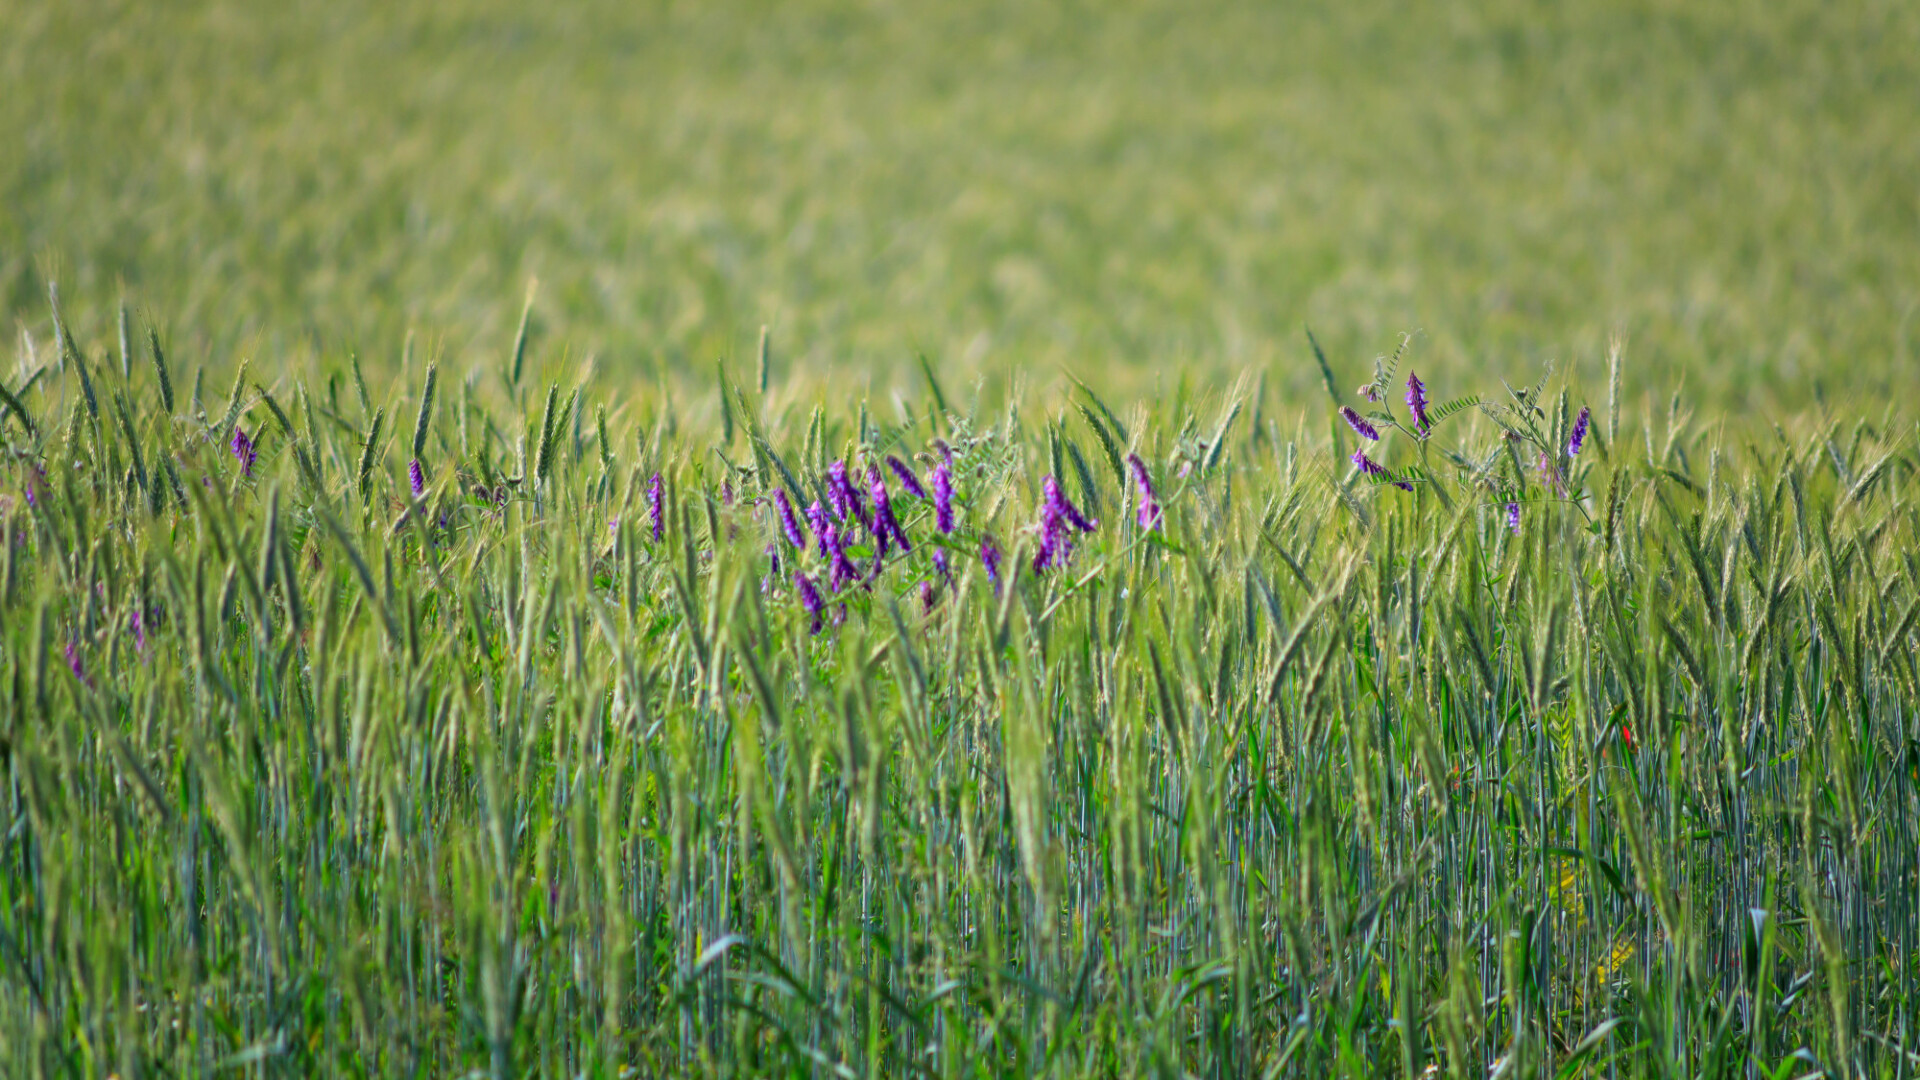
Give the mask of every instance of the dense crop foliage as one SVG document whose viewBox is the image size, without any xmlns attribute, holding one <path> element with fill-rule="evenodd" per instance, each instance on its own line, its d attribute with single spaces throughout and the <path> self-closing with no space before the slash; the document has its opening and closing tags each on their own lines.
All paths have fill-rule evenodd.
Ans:
<svg viewBox="0 0 1920 1080">
<path fill-rule="evenodd" d="M 1913 432 L 1895 416 L 1720 428 L 1611 388 L 1411 386 L 1407 358 L 1384 359 L 1362 394 L 1308 366 L 1334 400 L 1282 400 L 1261 381 L 1115 409 L 1089 391 L 978 402 L 935 380 L 890 402 L 854 402 L 767 359 L 718 372 L 698 427 L 660 393 L 598 400 L 515 347 L 466 371 L 410 357 L 393 380 L 367 379 L 357 361 L 208 388 L 135 326 L 95 347 L 59 331 L 26 377 L 5 379 L 0 612 L 0 1072 L 189 1076 L 226 1065 L 253 1075 L 617 1074 L 1399 1076 L 1703 1075 L 1914 1075 L 1920 947 L 1920 692 L 1913 658 L 1920 564 Z"/>
</svg>

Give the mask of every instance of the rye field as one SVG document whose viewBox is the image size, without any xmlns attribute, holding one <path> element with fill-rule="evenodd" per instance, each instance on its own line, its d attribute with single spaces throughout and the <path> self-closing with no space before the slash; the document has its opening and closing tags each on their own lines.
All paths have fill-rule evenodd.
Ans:
<svg viewBox="0 0 1920 1080">
<path fill-rule="evenodd" d="M 0 381 L 0 1075 L 158 1077 L 1060 1077 L 1899 1078 L 1920 1077 L 1920 385 L 1920 9 L 1904 4 L 1061 5 L 719 4 L 0 3 L 0 288 L 12 353 Z"/>
</svg>

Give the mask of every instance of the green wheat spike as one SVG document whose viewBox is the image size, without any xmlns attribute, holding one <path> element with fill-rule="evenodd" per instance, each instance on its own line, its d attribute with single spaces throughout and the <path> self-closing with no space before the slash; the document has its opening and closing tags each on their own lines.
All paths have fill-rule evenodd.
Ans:
<svg viewBox="0 0 1920 1080">
<path fill-rule="evenodd" d="M 161 346 L 157 329 L 150 324 L 148 328 L 148 340 L 151 358 L 157 378 L 163 406 L 167 414 L 171 415 L 175 409 L 173 391 L 163 350 Z"/>
<path fill-rule="evenodd" d="M 551 467 L 551 457 L 559 389 L 558 383 L 550 384 L 540 422 L 538 441 L 536 445 L 535 476 L 538 481 L 544 482 L 548 477 Z"/>
<path fill-rule="evenodd" d="M 416 420 L 411 446 L 411 457 L 417 461 L 423 457 L 429 428 L 431 424 L 437 379 L 437 363 L 430 362 L 425 376 L 420 405 Z"/>
<path fill-rule="evenodd" d="M 760 395 L 764 399 L 769 391 L 772 359 L 769 327 L 762 325 L 760 329 L 757 354 L 758 359 L 757 370 L 757 381 Z"/>
<path fill-rule="evenodd" d="M 363 503 L 368 499 L 370 481 L 379 445 L 380 432 L 384 419 L 384 407 L 374 411 L 363 441 L 357 472 L 357 490 Z"/>
<path fill-rule="evenodd" d="M 517 390 L 521 380 L 526 352 L 531 313 L 538 285 L 537 279 L 530 279 L 525 294 L 522 311 L 518 324 L 510 356 L 507 379 L 509 390 Z"/>
</svg>

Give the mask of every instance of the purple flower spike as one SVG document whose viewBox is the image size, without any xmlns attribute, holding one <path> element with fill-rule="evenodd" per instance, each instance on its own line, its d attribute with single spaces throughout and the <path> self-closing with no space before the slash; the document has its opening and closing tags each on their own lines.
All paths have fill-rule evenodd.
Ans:
<svg viewBox="0 0 1920 1080">
<path fill-rule="evenodd" d="M 886 460 L 890 468 L 898 479 L 904 490 L 918 498 L 927 499 L 927 492 L 918 480 L 911 468 L 897 457 L 889 455 Z"/>
<path fill-rule="evenodd" d="M 825 604 L 815 584 L 810 577 L 803 572 L 795 570 L 793 580 L 803 606 L 810 616 L 811 622 L 810 633 L 817 635 L 822 628 Z"/>
<path fill-rule="evenodd" d="M 1419 430 L 1424 431 L 1430 428 L 1431 424 L 1428 412 L 1428 401 L 1424 384 L 1420 381 L 1416 373 L 1410 371 L 1408 376 L 1406 402 L 1414 423 Z"/>
<path fill-rule="evenodd" d="M 1073 526 L 1083 532 L 1091 532 L 1098 527 L 1098 522 L 1085 517 L 1064 494 L 1055 478 L 1048 475 L 1043 484 L 1043 495 L 1050 507 L 1056 507 Z"/>
<path fill-rule="evenodd" d="M 76 643 L 69 641 L 65 647 L 65 657 L 74 677 L 91 688 L 94 684 L 85 671 Z"/>
<path fill-rule="evenodd" d="M 947 549 L 940 547 L 935 547 L 932 559 L 934 567 L 940 574 L 943 579 L 950 581 L 952 576 Z"/>
<path fill-rule="evenodd" d="M 982 540 L 980 551 L 981 560 L 990 580 L 993 584 L 997 595 L 1000 585 L 1000 570 L 1001 553 L 991 537 L 987 537 Z"/>
<path fill-rule="evenodd" d="M 951 534 L 954 528 L 953 490 L 949 465 L 943 461 L 935 466 L 930 477 L 935 505 L 937 527 L 942 534 Z"/>
<path fill-rule="evenodd" d="M 665 522 L 662 480 L 660 474 L 656 472 L 651 477 L 648 490 L 648 501 L 653 540 L 657 543 L 663 539 Z"/>
<path fill-rule="evenodd" d="M 1364 474 L 1370 477 L 1389 475 L 1387 470 L 1369 457 L 1362 451 L 1356 451 L 1351 458 L 1354 465 Z M 1392 481 L 1392 486 L 1408 491 L 1414 490 L 1411 485 L 1402 481 Z"/>
<path fill-rule="evenodd" d="M 1129 453 L 1127 463 L 1139 495 L 1139 503 L 1137 509 L 1137 522 L 1140 528 L 1150 530 L 1158 527 L 1162 513 L 1147 469 L 1142 459 L 1136 453 Z"/>
<path fill-rule="evenodd" d="M 825 543 L 829 549 L 829 583 L 832 590 L 837 593 L 858 578 L 858 572 L 847 557 L 844 539 L 836 526 L 828 525 L 824 532 Z"/>
<path fill-rule="evenodd" d="M 827 533 L 829 526 L 827 512 L 817 498 L 808 509 L 807 516 L 812 526 L 818 542 L 818 552 L 824 558 L 830 557 L 831 553 Z"/>
<path fill-rule="evenodd" d="M 1097 523 L 1088 521 L 1067 499 L 1053 476 L 1047 476 L 1043 483 L 1043 501 L 1038 525 L 1041 541 L 1033 562 L 1036 572 L 1054 565 L 1063 565 L 1071 551 L 1071 526 L 1083 532 L 1091 532 Z"/>
<path fill-rule="evenodd" d="M 245 477 L 251 478 L 257 453 L 254 443 L 237 423 L 230 444 L 230 450 L 241 465 Z"/>
<path fill-rule="evenodd" d="M 829 466 L 828 489 L 829 501 L 836 516 L 842 521 L 857 520 L 864 526 L 870 524 L 856 489 L 850 483 L 844 463 L 836 461 Z"/>
<path fill-rule="evenodd" d="M 924 613 L 931 613 L 937 602 L 937 596 L 935 588 L 931 581 L 923 581 L 920 588 L 920 594 Z"/>
<path fill-rule="evenodd" d="M 784 488 L 776 488 L 774 494 L 775 505 L 785 537 L 796 548 L 804 550 L 806 544 L 805 533 L 797 519 L 791 503 Z"/>
<path fill-rule="evenodd" d="M 142 612 L 136 607 L 130 614 L 130 628 L 135 638 L 136 651 L 144 655 L 147 646 L 147 642 Z"/>
<path fill-rule="evenodd" d="M 1507 507 L 1507 525 L 1516 536 L 1520 531 L 1521 519 L 1521 508 L 1519 502 L 1508 502 Z"/>
<path fill-rule="evenodd" d="M 886 537 L 890 536 L 903 553 L 910 552 L 912 547 L 892 510 L 890 499 L 883 477 L 877 469 L 869 467 L 869 491 L 874 505 L 873 516 L 873 531 L 881 538 L 880 545 L 884 549 Z"/>
<path fill-rule="evenodd" d="M 45 473 L 39 466 L 34 465 L 29 472 L 24 492 L 27 505 L 31 509 L 37 509 L 38 501 L 37 482 L 45 478 Z"/>
<path fill-rule="evenodd" d="M 1570 435 L 1568 447 L 1569 457 L 1578 455 L 1581 449 L 1588 430 L 1590 419 L 1590 408 L 1583 406 L 1578 414 Z"/>
<path fill-rule="evenodd" d="M 425 487 L 425 478 L 423 468 L 417 458 L 409 462 L 408 473 L 410 486 L 413 497 L 418 498 L 423 494 Z"/>
<path fill-rule="evenodd" d="M 1373 425 L 1350 406 L 1342 406 L 1340 411 L 1342 416 L 1351 427 L 1362 437 L 1370 441 L 1378 441 L 1379 437 L 1378 431 Z"/>
</svg>

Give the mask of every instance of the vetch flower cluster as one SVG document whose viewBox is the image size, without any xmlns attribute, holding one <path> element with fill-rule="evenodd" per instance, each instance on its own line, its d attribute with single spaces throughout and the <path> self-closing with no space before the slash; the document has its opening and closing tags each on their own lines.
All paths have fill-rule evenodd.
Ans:
<svg viewBox="0 0 1920 1080">
<path fill-rule="evenodd" d="M 1158 527 L 1162 514 L 1146 465 L 1137 453 L 1129 453 L 1126 460 L 1137 491 L 1139 500 L 1136 512 L 1136 521 L 1141 529 L 1150 530 Z"/>
<path fill-rule="evenodd" d="M 1098 523 L 1089 520 L 1067 499 L 1054 476 L 1048 475 L 1043 482 L 1043 498 L 1038 525 L 1040 544 L 1033 561 L 1033 568 L 1037 573 L 1052 566 L 1063 565 L 1071 554 L 1071 529 L 1087 532 L 1092 532 Z"/>
</svg>

